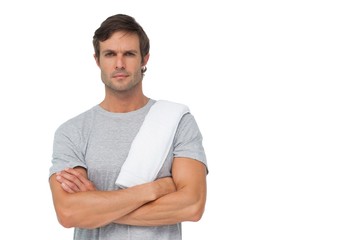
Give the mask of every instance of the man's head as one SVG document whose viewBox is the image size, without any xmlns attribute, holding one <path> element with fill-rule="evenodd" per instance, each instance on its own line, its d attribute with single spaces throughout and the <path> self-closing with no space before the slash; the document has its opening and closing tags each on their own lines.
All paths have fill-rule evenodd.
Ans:
<svg viewBox="0 0 360 240">
<path fill-rule="evenodd" d="M 97 64 L 101 71 L 101 78 L 104 84 L 105 84 L 106 94 L 109 95 L 121 93 L 128 95 L 142 95 L 142 84 L 141 84 L 149 57 L 149 40 L 142 28 L 132 17 L 121 14 L 108 17 L 95 32 L 93 41 L 95 52 L 94 56 Z"/>
<path fill-rule="evenodd" d="M 144 61 L 144 57 L 149 54 L 150 46 L 149 39 L 143 29 L 136 21 L 133 17 L 123 14 L 119 14 L 108 17 L 95 32 L 93 38 L 93 44 L 95 53 L 95 57 L 99 60 L 100 52 L 100 42 L 106 41 L 108 39 L 116 32 L 126 32 L 131 34 L 135 34 L 139 37 L 140 51 L 142 61 Z M 146 67 L 142 68 L 142 73 L 146 72 Z"/>
</svg>

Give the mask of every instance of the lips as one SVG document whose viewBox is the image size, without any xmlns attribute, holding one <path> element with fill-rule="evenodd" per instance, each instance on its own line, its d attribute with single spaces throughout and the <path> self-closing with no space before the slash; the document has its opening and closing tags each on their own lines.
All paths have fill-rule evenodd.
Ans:
<svg viewBox="0 0 360 240">
<path fill-rule="evenodd" d="M 129 74 L 122 72 L 120 73 L 116 73 L 112 74 L 112 77 L 115 78 L 124 78 L 129 76 Z"/>
<path fill-rule="evenodd" d="M 123 74 L 116 74 L 112 77 L 117 78 L 123 78 L 128 76 L 124 74 Z"/>
</svg>

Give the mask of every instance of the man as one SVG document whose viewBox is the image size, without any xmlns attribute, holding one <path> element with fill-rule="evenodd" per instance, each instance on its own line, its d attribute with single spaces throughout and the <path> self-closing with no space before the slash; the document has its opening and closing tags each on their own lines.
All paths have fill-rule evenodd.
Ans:
<svg viewBox="0 0 360 240">
<path fill-rule="evenodd" d="M 59 222 L 66 228 L 75 227 L 74 236 L 75 240 L 104 239 L 169 239 L 173 240 L 181 239 L 181 221 L 198 221 L 203 214 L 206 198 L 206 181 L 207 169 L 201 134 L 194 118 L 190 113 L 184 115 L 178 125 L 171 150 L 162 167 L 155 181 L 146 183 L 123 189 L 116 186 L 115 182 L 129 151 L 131 144 L 151 107 L 156 101 L 145 96 L 142 89 L 142 81 L 149 57 L 149 39 L 139 24 L 130 16 L 119 14 L 107 18 L 95 32 L 93 39 L 95 61 L 101 71 L 101 78 L 105 86 L 105 98 L 100 104 L 62 124 L 55 133 L 52 165 L 50 169 L 50 184 L 55 208 Z"/>
</svg>

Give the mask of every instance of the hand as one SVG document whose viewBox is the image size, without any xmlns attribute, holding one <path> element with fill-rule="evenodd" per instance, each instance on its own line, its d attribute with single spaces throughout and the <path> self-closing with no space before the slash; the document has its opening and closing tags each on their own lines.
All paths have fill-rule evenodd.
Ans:
<svg viewBox="0 0 360 240">
<path fill-rule="evenodd" d="M 60 172 L 56 173 L 56 179 L 61 185 L 64 191 L 71 193 L 90 191 L 92 191 L 96 190 L 96 188 L 93 183 L 89 180 L 88 179 L 86 175 L 86 171 L 83 169 L 76 169 L 68 168 Z"/>
</svg>

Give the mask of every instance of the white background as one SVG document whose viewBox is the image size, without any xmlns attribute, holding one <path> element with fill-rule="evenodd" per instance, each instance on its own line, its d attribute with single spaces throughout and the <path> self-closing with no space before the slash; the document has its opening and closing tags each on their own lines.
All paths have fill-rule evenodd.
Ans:
<svg viewBox="0 0 360 240">
<path fill-rule="evenodd" d="M 356 1 L 322 1 L 318 0 L 288 1 L 228 1 L 120 1 L 29 1 L 22 0 L 0 2 L 0 34 L 1 52 L 0 89 L 1 119 L 0 130 L 1 152 L 1 182 L 0 214 L 1 234 L 8 239 L 33 239 L 56 240 L 72 239 L 72 229 L 65 229 L 57 223 L 47 179 L 51 160 L 53 133 L 62 122 L 88 109 L 101 101 L 104 93 L 99 72 L 93 59 L 92 38 L 94 31 L 106 17 L 118 13 L 131 14 L 144 28 L 151 40 L 151 55 L 144 83 L 144 91 L 149 97 L 176 101 L 188 104 L 202 131 L 209 165 L 207 208 L 201 222 L 183 224 L 184 239 L 242 239 L 246 240 L 281 239 L 360 239 L 359 149 L 360 137 L 359 91 L 360 37 L 360 9 Z"/>
</svg>

